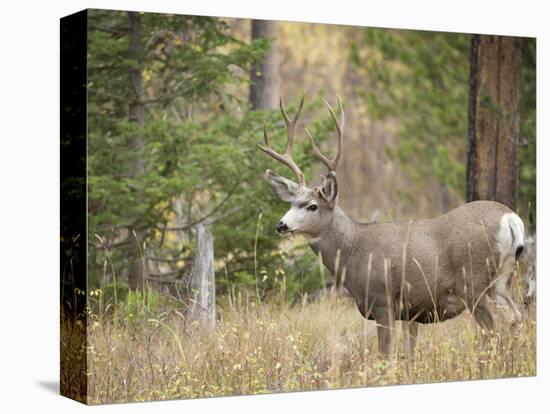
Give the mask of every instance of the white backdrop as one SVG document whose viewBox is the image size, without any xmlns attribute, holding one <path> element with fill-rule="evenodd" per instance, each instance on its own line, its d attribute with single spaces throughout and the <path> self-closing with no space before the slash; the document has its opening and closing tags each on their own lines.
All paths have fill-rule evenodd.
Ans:
<svg viewBox="0 0 550 414">
<path fill-rule="evenodd" d="M 5 412 L 82 412 L 86 407 L 57 395 L 59 357 L 58 336 L 59 120 L 59 18 L 87 7 L 166 12 L 219 16 L 249 17 L 373 26 L 538 36 L 538 227 L 539 231 L 538 342 L 538 374 L 536 378 L 405 386 L 245 397 L 102 406 L 92 409 L 103 412 L 195 412 L 199 410 L 231 412 L 279 412 L 286 409 L 295 412 L 358 410 L 364 412 L 380 410 L 395 411 L 454 413 L 477 412 L 548 412 L 549 358 L 548 284 L 544 274 L 549 262 L 542 249 L 548 248 L 548 219 L 541 213 L 547 211 L 548 199 L 542 188 L 549 171 L 542 160 L 549 161 L 548 147 L 541 138 L 548 137 L 548 81 L 544 82 L 543 69 L 549 62 L 549 15 L 542 0 L 501 1 L 428 1 L 412 0 L 371 2 L 346 0 L 331 1 L 277 0 L 273 1 L 217 0 L 135 0 L 30 2 L 20 1 L 3 2 L 0 14 L 0 120 L 0 411 Z"/>
</svg>

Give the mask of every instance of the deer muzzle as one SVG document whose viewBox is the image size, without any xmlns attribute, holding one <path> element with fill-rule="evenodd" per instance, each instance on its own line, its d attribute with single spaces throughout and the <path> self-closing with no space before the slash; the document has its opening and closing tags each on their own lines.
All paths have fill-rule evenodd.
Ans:
<svg viewBox="0 0 550 414">
<path fill-rule="evenodd" d="M 276 226 L 276 230 L 279 234 L 283 234 L 285 233 L 289 230 L 287 225 L 281 221 L 279 221 Z"/>
</svg>

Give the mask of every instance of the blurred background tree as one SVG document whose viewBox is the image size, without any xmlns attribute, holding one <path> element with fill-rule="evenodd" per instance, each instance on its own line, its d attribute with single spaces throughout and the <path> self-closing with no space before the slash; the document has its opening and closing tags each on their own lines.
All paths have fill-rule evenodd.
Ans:
<svg viewBox="0 0 550 414">
<path fill-rule="evenodd" d="M 458 203 L 464 191 L 465 157 L 466 149 L 469 60 L 469 35 L 448 33 L 401 30 L 366 29 L 362 42 L 352 46 L 351 59 L 371 81 L 371 86 L 362 93 L 366 102 L 368 114 L 376 118 L 391 118 L 397 123 L 399 143 L 387 149 L 389 156 L 399 161 L 413 180 L 415 186 L 403 192 L 403 199 L 415 204 L 418 191 L 425 191 L 431 185 L 437 188 L 439 209 L 442 214 Z M 367 47 L 368 52 L 360 52 Z"/>
<path fill-rule="evenodd" d="M 250 87 L 249 98 L 253 110 L 272 109 L 276 108 L 279 97 L 279 73 L 277 40 L 277 22 L 265 20 L 253 20 L 251 23 L 251 40 L 253 42 L 259 39 L 270 39 L 270 46 L 265 52 L 263 59 L 252 67 L 250 74 Z"/>
<path fill-rule="evenodd" d="M 486 76 L 491 84 L 497 82 L 497 56 L 486 49 L 473 56 L 471 52 L 471 44 L 490 36 L 472 36 L 467 34 L 402 30 L 373 29 L 368 28 L 362 40 L 351 45 L 351 60 L 370 81 L 369 87 L 360 93 L 367 105 L 368 115 L 378 119 L 389 119 L 397 124 L 398 144 L 386 147 L 390 157 L 397 159 L 415 183 L 413 188 L 402 193 L 404 202 L 418 203 L 418 192 L 439 185 L 439 206 L 442 213 L 463 202 L 466 189 L 466 155 L 468 148 L 468 106 L 471 66 L 480 55 L 485 59 L 487 70 L 495 70 Z M 527 217 L 529 204 L 533 209 L 536 203 L 535 190 L 536 153 L 535 126 L 536 109 L 535 105 L 536 39 L 514 38 L 518 46 L 508 54 L 507 66 L 517 68 L 515 77 L 503 77 L 500 89 L 513 88 L 518 98 L 514 114 L 508 114 L 515 119 L 518 130 L 513 143 L 504 137 L 501 149 L 508 143 L 509 152 L 518 152 L 519 184 L 510 182 L 517 175 L 515 155 L 508 159 L 502 155 L 500 176 L 504 187 L 519 189 L 519 194 L 507 199 L 489 193 L 468 196 L 468 201 L 481 198 L 498 200 L 503 202 Z M 492 135 L 485 131 L 490 151 L 496 148 Z M 495 39 L 507 39 L 508 37 L 491 36 Z M 505 167 L 510 164 L 509 175 Z M 506 106 L 502 100 L 499 105 Z"/>
<path fill-rule="evenodd" d="M 520 133 L 520 106 L 522 91 L 521 82 L 522 48 L 522 39 L 517 37 L 486 35 L 473 35 L 471 43 L 471 59 L 469 109 L 469 124 L 468 133 L 469 145 L 467 165 L 467 185 L 466 200 L 471 201 L 483 199 L 495 200 L 507 206 L 513 210 L 517 210 L 518 174 L 517 148 L 523 144 Z"/>
</svg>

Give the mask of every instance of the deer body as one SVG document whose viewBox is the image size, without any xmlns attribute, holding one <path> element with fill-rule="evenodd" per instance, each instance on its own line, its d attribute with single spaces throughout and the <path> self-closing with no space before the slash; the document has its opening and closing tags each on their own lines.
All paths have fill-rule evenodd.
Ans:
<svg viewBox="0 0 550 414">
<path fill-rule="evenodd" d="M 319 255 L 327 268 L 346 288 L 354 298 L 363 317 L 376 320 L 378 329 L 379 351 L 386 353 L 392 352 L 394 323 L 397 319 L 406 321 L 406 349 L 412 355 L 419 323 L 431 323 L 453 318 L 468 308 L 482 327 L 487 330 L 493 329 L 493 320 L 486 303 L 486 294 L 492 297 L 503 311 L 509 311 L 508 319 L 512 322 L 520 322 L 521 315 L 512 299 L 508 288 L 514 264 L 523 249 L 523 224 L 520 218 L 504 205 L 493 201 L 479 201 L 466 204 L 436 218 L 384 223 L 356 223 L 337 204 L 338 192 L 335 170 L 340 156 L 343 139 L 343 107 L 339 100 L 342 119 L 340 124 L 329 105 L 329 110 L 338 132 L 338 153 L 332 161 L 321 154 L 310 136 L 315 152 L 329 170 L 321 186 L 311 189 L 305 186 L 303 175 L 291 157 L 294 127 L 303 103 L 303 97 L 295 116 L 291 121 L 281 105 L 288 131 L 288 143 L 285 155 L 279 155 L 270 147 L 266 131 L 264 131 L 266 146 L 261 149 L 287 165 L 296 173 L 299 183 L 286 179 L 268 170 L 266 174 L 274 192 L 284 201 L 291 203 L 292 207 L 277 225 L 278 233 L 304 234 L 315 253 Z"/>
<path fill-rule="evenodd" d="M 486 292 L 495 298 L 506 293 L 489 286 L 494 279 L 502 274 L 510 275 L 517 250 L 522 246 L 522 232 L 508 229 L 508 216 L 520 224 L 520 219 L 505 206 L 491 201 L 479 201 L 467 204 L 439 217 L 408 222 L 374 223 L 355 223 L 340 210 L 334 217 L 334 224 L 309 244 L 313 251 L 321 256 L 326 267 L 336 277 L 344 280 L 344 285 L 354 298 L 362 315 L 374 319 L 380 308 L 392 307 L 395 319 L 428 323 L 450 319 L 460 314 L 467 306 L 472 309 L 477 302 L 477 309 L 484 307 L 484 302 L 478 300 Z M 498 273 L 493 262 L 502 262 Z M 407 303 L 400 303 L 402 295 L 406 297 Z M 484 328 L 489 329 L 491 322 L 486 321 Z"/>
</svg>

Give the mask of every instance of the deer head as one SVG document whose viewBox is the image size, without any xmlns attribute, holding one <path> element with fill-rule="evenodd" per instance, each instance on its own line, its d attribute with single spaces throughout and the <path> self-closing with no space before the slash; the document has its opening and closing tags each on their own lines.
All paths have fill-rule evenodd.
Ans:
<svg viewBox="0 0 550 414">
<path fill-rule="evenodd" d="M 338 186 L 335 172 L 342 152 L 343 140 L 344 112 L 342 102 L 338 96 L 338 102 L 341 118 L 339 123 L 331 106 L 326 102 L 327 106 L 336 129 L 338 138 L 338 148 L 336 156 L 331 160 L 320 152 L 311 134 L 305 129 L 316 155 L 328 168 L 328 173 L 322 177 L 321 185 L 311 188 L 307 187 L 301 170 L 292 158 L 292 150 L 294 139 L 295 127 L 304 102 L 304 96 L 302 96 L 297 111 L 291 120 L 284 108 L 281 98 L 280 107 L 287 130 L 287 146 L 284 154 L 277 153 L 270 145 L 266 126 L 264 124 L 264 136 L 265 146 L 258 144 L 261 150 L 290 168 L 297 178 L 297 182 L 280 176 L 270 170 L 266 170 L 266 176 L 275 194 L 282 200 L 291 204 L 291 208 L 276 225 L 276 229 L 279 234 L 301 234 L 307 237 L 316 238 L 330 224 L 338 198 Z"/>
</svg>

